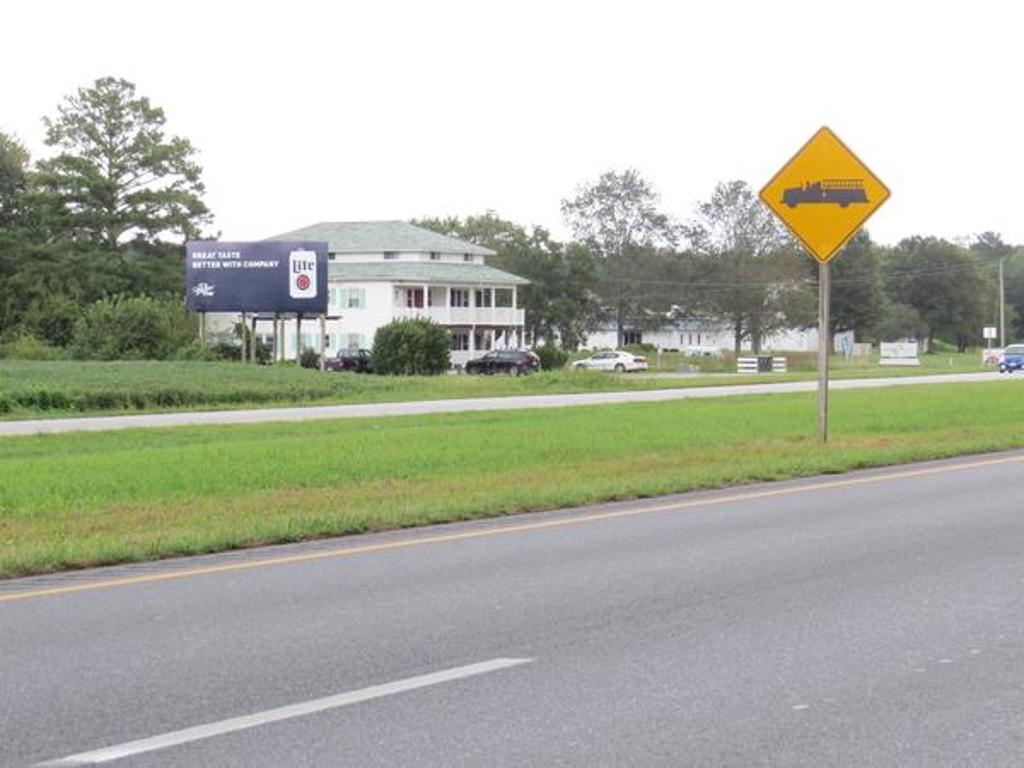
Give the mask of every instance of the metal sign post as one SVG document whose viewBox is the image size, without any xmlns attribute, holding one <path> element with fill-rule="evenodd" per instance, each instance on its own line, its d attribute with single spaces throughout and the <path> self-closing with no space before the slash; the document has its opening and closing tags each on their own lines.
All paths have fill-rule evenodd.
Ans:
<svg viewBox="0 0 1024 768">
<path fill-rule="evenodd" d="M 819 402 L 818 413 L 818 437 L 822 443 L 827 442 L 828 432 L 828 355 L 830 334 L 829 333 L 829 301 L 830 297 L 829 272 L 829 263 L 819 263 L 819 298 L 818 305 L 819 309 L 818 328 L 819 332 L 818 367 L 819 375 L 818 398 Z"/>
<path fill-rule="evenodd" d="M 819 380 L 818 437 L 824 444 L 828 436 L 828 353 L 830 344 L 829 319 L 829 262 L 866 221 L 890 196 L 889 190 L 829 128 L 823 126 L 760 191 L 760 198 L 789 229 L 819 263 L 819 343 L 818 358 Z"/>
</svg>

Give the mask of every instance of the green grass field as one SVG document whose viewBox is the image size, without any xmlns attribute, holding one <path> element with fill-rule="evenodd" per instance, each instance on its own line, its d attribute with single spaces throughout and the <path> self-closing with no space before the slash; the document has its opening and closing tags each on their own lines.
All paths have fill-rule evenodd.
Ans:
<svg viewBox="0 0 1024 768">
<path fill-rule="evenodd" d="M 815 441 L 816 400 L 813 393 L 593 407 L 244 426 L 188 428 L 36 436 L 0 439 L 0 576 L 13 575 L 463 519 L 828 472 L 1024 446 L 1024 383 L 1011 381 L 836 392 L 832 398 L 832 443 L 824 450 Z"/>
<path fill-rule="evenodd" d="M 256 407 L 273 405 L 371 402 L 626 390 L 809 379 L 816 377 L 812 354 L 792 358 L 793 373 L 755 377 L 725 373 L 684 378 L 663 378 L 561 370 L 521 378 L 458 376 L 422 377 L 391 377 L 333 373 L 326 374 L 290 365 L 255 366 L 232 363 L 173 362 L 0 361 L 0 418 L 9 419 L 112 413 Z M 836 358 L 831 364 L 836 378 L 915 375 L 923 373 L 981 371 L 978 353 L 962 355 L 924 356 L 921 368 L 882 368 L 870 363 L 852 363 Z M 680 371 L 686 364 L 680 356 L 665 356 L 662 361 L 662 372 Z M 732 365 L 717 360 L 703 365 Z"/>
</svg>

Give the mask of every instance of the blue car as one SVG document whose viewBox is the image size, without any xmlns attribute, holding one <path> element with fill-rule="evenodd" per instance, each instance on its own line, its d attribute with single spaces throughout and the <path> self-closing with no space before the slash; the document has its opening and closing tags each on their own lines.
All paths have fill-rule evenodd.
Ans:
<svg viewBox="0 0 1024 768">
<path fill-rule="evenodd" d="M 1004 349 L 999 366 L 1000 373 L 1008 373 L 1024 369 L 1024 343 L 1017 345 L 1010 345 Z"/>
</svg>

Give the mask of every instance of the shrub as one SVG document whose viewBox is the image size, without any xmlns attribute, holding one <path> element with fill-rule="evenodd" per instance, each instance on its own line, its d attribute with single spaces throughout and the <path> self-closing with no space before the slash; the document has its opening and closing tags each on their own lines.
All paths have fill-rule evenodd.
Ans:
<svg viewBox="0 0 1024 768">
<path fill-rule="evenodd" d="M 434 375 L 444 373 L 449 365 L 450 335 L 445 328 L 425 319 L 399 319 L 377 329 L 372 352 L 374 369 L 377 373 L 399 375 Z"/>
<path fill-rule="evenodd" d="M 300 356 L 300 363 L 301 367 L 314 369 L 319 368 L 319 363 L 320 359 L 319 354 L 316 350 L 306 348 L 303 350 Z"/>
<path fill-rule="evenodd" d="M 193 342 L 178 349 L 173 356 L 173 360 L 186 361 L 205 361 L 209 362 L 219 360 L 218 356 L 214 349 L 209 346 L 202 345 L 198 340 L 194 340 Z M 238 355 L 236 348 L 236 359 Z"/>
<path fill-rule="evenodd" d="M 633 344 L 625 345 L 624 350 L 639 355 L 653 355 L 657 353 L 657 348 L 654 344 L 646 343 L 639 344 Z"/>
<path fill-rule="evenodd" d="M 6 358 L 28 360 L 54 360 L 60 357 L 63 352 L 46 341 L 28 333 L 22 333 L 3 343 L 0 347 L 0 358 Z"/>
<path fill-rule="evenodd" d="M 535 349 L 534 351 L 539 357 L 542 370 L 553 370 L 563 368 L 569 360 L 569 353 L 565 350 L 552 344 L 546 344 Z"/>
<path fill-rule="evenodd" d="M 66 347 L 72 343 L 76 321 L 82 312 L 82 306 L 72 298 L 63 294 L 50 294 L 29 304 L 20 326 L 30 334 L 51 345 Z"/>
<path fill-rule="evenodd" d="M 95 302 L 87 307 L 75 325 L 73 351 L 75 357 L 87 359 L 165 359 L 171 357 L 194 340 L 196 330 L 196 319 L 188 315 L 181 300 L 118 296 Z"/>
</svg>

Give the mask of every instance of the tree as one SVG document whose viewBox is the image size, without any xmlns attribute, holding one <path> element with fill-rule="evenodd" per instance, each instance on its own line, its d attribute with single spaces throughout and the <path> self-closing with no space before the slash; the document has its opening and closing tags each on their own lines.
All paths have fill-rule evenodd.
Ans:
<svg viewBox="0 0 1024 768">
<path fill-rule="evenodd" d="M 112 250 L 135 235 L 154 243 L 164 236 L 183 238 L 199 237 L 201 227 L 211 219 L 202 197 L 201 167 L 194 160 L 195 151 L 188 139 L 164 134 L 164 110 L 152 105 L 147 97 L 137 96 L 135 86 L 126 80 L 106 77 L 66 98 L 56 117 L 43 119 L 47 129 L 46 144 L 59 150 L 59 155 L 38 162 L 39 184 L 47 192 L 62 225 L 73 239 Z"/>
<path fill-rule="evenodd" d="M 693 250 L 693 278 L 683 302 L 689 309 L 729 324 L 733 332 L 735 354 L 739 356 L 743 340 L 749 339 L 755 352 L 759 351 L 763 337 L 780 328 L 811 325 L 814 315 L 814 299 L 807 280 L 805 260 L 772 214 L 756 197 L 744 181 L 718 183 L 709 201 L 699 204 L 694 217 L 684 230 Z"/>
<path fill-rule="evenodd" d="M 462 239 L 494 250 L 497 254 L 489 260 L 490 264 L 530 280 L 530 284 L 519 288 L 519 302 L 524 310 L 526 326 L 534 339 L 544 338 L 550 343 L 557 337 L 566 348 L 574 349 L 581 341 L 586 327 L 596 308 L 597 263 L 592 253 L 580 244 L 564 245 L 552 239 L 545 229 L 535 226 L 529 231 L 523 226 L 501 218 L 491 210 L 484 214 L 460 219 L 456 217 L 420 219 L 414 223 L 437 232 Z"/>
<path fill-rule="evenodd" d="M 0 331 L 9 332 L 13 328 L 42 335 L 56 342 L 69 336 L 66 322 L 39 325 L 40 309 L 56 303 L 66 315 L 69 301 L 81 307 L 102 298 L 120 295 L 181 296 L 184 280 L 180 239 L 198 236 L 211 215 L 200 197 L 204 190 L 191 143 L 179 137 L 164 135 L 164 112 L 136 93 L 134 85 L 123 80 L 104 78 L 63 101 L 53 119 L 46 119 L 47 143 L 58 152 L 30 168 L 23 146 L 0 133 Z"/>
<path fill-rule="evenodd" d="M 1001 265 L 1004 270 L 1005 298 L 1005 313 L 1007 326 L 1011 328 L 1024 316 L 1024 285 L 1021 280 L 1022 269 L 1018 259 L 1014 259 L 1019 249 L 1004 242 L 998 233 L 987 231 L 977 236 L 969 247 L 971 252 L 977 255 L 992 275 L 998 274 Z M 996 283 L 996 292 L 989 303 L 991 308 L 985 323 L 999 327 L 1000 311 L 1000 298 Z"/>
<path fill-rule="evenodd" d="M 0 228 L 8 228 L 16 221 L 26 186 L 29 161 L 29 153 L 22 143 L 13 137 L 0 131 Z"/>
<path fill-rule="evenodd" d="M 24 296 L 15 288 L 16 276 L 28 261 L 31 251 L 30 240 L 23 224 L 29 177 L 29 153 L 21 142 L 7 134 L 0 132 L 0 335 L 4 334 L 17 323 L 25 307 Z"/>
<path fill-rule="evenodd" d="M 597 181 L 579 188 L 575 198 L 563 200 L 561 206 L 562 215 L 576 240 L 599 257 L 601 265 L 601 277 L 598 289 L 604 317 L 615 321 L 617 332 L 617 344 L 621 347 L 626 324 L 648 324 L 654 316 L 651 310 L 669 308 L 657 306 L 663 297 L 664 282 L 658 279 L 656 273 L 666 266 L 668 259 L 665 252 L 676 244 L 679 233 L 670 218 L 658 208 L 659 198 L 651 185 L 634 168 L 621 172 L 609 171 L 601 175 Z"/>
<path fill-rule="evenodd" d="M 830 344 L 835 334 L 845 331 L 854 331 L 857 338 L 864 338 L 872 335 L 881 319 L 885 307 L 878 252 L 867 231 L 861 229 L 844 247 L 830 263 L 831 278 L 830 313 Z M 817 264 L 808 260 L 811 267 L 817 273 Z"/>
<path fill-rule="evenodd" d="M 983 268 L 978 256 L 950 242 L 932 237 L 916 236 L 902 240 L 892 251 L 887 267 L 891 298 L 916 310 L 926 328 L 927 352 L 933 352 L 936 337 L 941 335 L 957 343 L 959 351 L 964 351 L 972 340 L 979 340 L 994 290 L 992 278 Z"/>
</svg>

